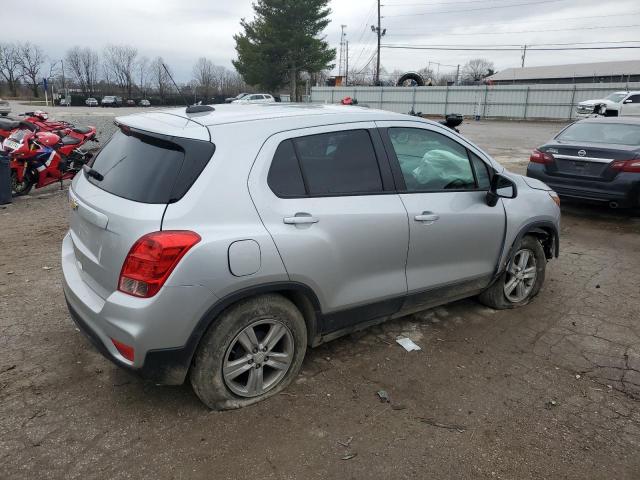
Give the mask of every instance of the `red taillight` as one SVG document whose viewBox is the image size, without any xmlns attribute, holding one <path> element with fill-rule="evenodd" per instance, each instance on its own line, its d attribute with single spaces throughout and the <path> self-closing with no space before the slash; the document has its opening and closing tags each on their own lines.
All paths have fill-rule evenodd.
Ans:
<svg viewBox="0 0 640 480">
<path fill-rule="evenodd" d="M 536 148 L 531 154 L 529 161 L 533 163 L 546 164 L 550 164 L 554 162 L 554 157 L 550 154 L 541 151 Z"/>
<path fill-rule="evenodd" d="M 616 171 L 621 172 L 636 173 L 640 173 L 640 158 L 637 158 L 629 160 L 619 160 L 615 161 L 610 164 L 610 168 Z"/>
<path fill-rule="evenodd" d="M 111 338 L 112 342 L 120 354 L 126 359 L 132 362 L 134 361 L 134 348 L 115 339 Z"/>
<path fill-rule="evenodd" d="M 136 242 L 129 252 L 124 262 L 119 279 L 118 289 L 123 292 L 138 297 L 146 298 L 154 296 L 158 292 L 182 257 L 196 244 L 202 239 L 197 233 L 189 231 L 160 231 L 145 235 Z"/>
</svg>

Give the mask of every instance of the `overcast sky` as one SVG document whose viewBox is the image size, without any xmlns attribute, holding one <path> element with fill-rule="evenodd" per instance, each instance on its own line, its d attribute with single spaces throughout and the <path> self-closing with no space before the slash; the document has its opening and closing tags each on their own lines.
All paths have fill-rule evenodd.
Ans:
<svg viewBox="0 0 640 480">
<path fill-rule="evenodd" d="M 29 0 L 27 10 L 44 14 L 29 15 L 28 22 L 12 21 L 2 22 L 0 41 L 30 40 L 41 45 L 52 60 L 62 58 L 67 48 L 75 45 L 88 46 L 100 50 L 107 44 L 129 44 L 138 48 L 140 54 L 150 57 L 161 55 L 172 66 L 180 82 L 189 81 L 193 64 L 198 57 L 205 56 L 217 63 L 229 67 L 235 55 L 233 35 L 240 30 L 239 19 L 252 16 L 251 0 L 113 0 L 88 3 L 84 0 L 67 0 L 53 4 L 48 0 Z M 383 0 L 382 25 L 388 31 L 382 43 L 409 45 L 509 45 L 640 40 L 640 2 L 632 0 Z M 331 45 L 338 48 L 341 24 L 347 24 L 347 37 L 350 41 L 350 70 L 363 68 L 374 51 L 375 35 L 369 27 L 375 20 L 376 0 L 331 0 L 331 23 L 325 32 Z M 485 57 L 493 61 L 498 70 L 520 66 L 520 52 L 472 52 L 382 49 L 382 65 L 388 70 L 419 70 L 430 62 L 440 62 L 440 74 L 475 57 Z M 640 49 L 606 51 L 528 52 L 526 65 L 530 66 L 597 61 L 640 59 Z"/>
</svg>

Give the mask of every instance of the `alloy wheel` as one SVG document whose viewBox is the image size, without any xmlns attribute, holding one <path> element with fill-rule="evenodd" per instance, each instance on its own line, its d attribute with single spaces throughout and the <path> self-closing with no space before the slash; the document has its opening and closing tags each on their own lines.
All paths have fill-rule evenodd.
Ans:
<svg viewBox="0 0 640 480">
<path fill-rule="evenodd" d="M 534 252 L 529 249 L 522 249 L 517 251 L 507 269 L 504 286 L 504 293 L 506 298 L 513 303 L 519 303 L 526 299 L 531 293 L 536 282 L 537 274 L 537 266 Z"/>
<path fill-rule="evenodd" d="M 253 397 L 260 396 L 274 387 L 284 378 L 290 367 L 294 356 L 294 341 L 290 330 L 280 321 L 273 319 L 260 319 L 245 327 L 232 341 L 225 354 L 222 372 L 225 385 L 236 395 L 244 397 Z"/>
</svg>

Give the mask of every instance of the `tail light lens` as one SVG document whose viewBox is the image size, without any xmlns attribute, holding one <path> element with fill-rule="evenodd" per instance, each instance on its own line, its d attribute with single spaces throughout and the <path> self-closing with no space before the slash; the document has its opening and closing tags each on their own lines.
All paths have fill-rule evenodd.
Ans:
<svg viewBox="0 0 640 480">
<path fill-rule="evenodd" d="M 196 244 L 202 239 L 197 233 L 190 231 L 161 231 L 144 235 L 133 245 L 124 262 L 119 279 L 118 289 L 122 292 L 138 297 L 147 298 L 154 296 L 160 289 L 182 257 Z"/>
<path fill-rule="evenodd" d="M 537 149 L 532 152 L 529 161 L 533 163 L 546 164 L 552 164 L 554 161 L 554 157 L 550 154 L 541 151 Z"/>
<path fill-rule="evenodd" d="M 615 171 L 620 172 L 636 173 L 640 173 L 640 158 L 634 158 L 636 159 L 626 160 L 627 161 L 619 160 L 615 161 L 610 164 L 610 168 Z"/>
</svg>

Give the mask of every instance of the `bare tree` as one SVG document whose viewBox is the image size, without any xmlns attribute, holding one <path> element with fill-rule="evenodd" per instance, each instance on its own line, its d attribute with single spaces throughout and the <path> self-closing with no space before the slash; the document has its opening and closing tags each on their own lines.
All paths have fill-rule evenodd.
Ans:
<svg viewBox="0 0 640 480">
<path fill-rule="evenodd" d="M 477 82 L 485 78 L 491 74 L 494 70 L 494 63 L 486 59 L 480 58 L 476 58 L 471 60 L 465 64 L 462 70 L 464 79 Z"/>
<path fill-rule="evenodd" d="M 223 67 L 219 67 L 222 68 L 219 84 L 219 93 L 228 96 L 234 96 L 242 92 L 246 92 L 248 88 L 245 82 L 241 76 L 237 71 L 228 69 Z"/>
<path fill-rule="evenodd" d="M 150 72 L 151 84 L 155 87 L 162 102 L 164 102 L 169 91 L 171 82 L 169 77 L 163 66 L 164 62 L 162 57 L 158 56 L 151 62 Z"/>
<path fill-rule="evenodd" d="M 142 57 L 138 59 L 136 66 L 136 72 L 137 80 L 139 80 L 139 84 L 138 84 L 141 95 L 145 98 L 150 87 L 150 60 L 146 57 Z"/>
<path fill-rule="evenodd" d="M 67 51 L 66 56 L 67 65 L 76 81 L 85 96 L 93 96 L 95 92 L 98 80 L 99 66 L 99 58 L 97 53 L 89 48 L 82 48 L 75 46 Z"/>
<path fill-rule="evenodd" d="M 200 57 L 197 61 L 193 68 L 193 75 L 196 87 L 199 91 L 200 95 L 206 99 L 209 98 L 214 88 L 215 88 L 219 85 L 218 76 L 219 71 L 212 61 L 204 57 Z"/>
<path fill-rule="evenodd" d="M 22 74 L 21 70 L 19 52 L 18 46 L 14 44 L 0 44 L 0 73 L 7 83 L 12 96 L 17 96 L 17 87 Z"/>
<path fill-rule="evenodd" d="M 125 91 L 130 99 L 134 84 L 134 69 L 136 65 L 137 49 L 131 46 L 123 45 L 108 45 L 104 51 L 104 67 L 106 75 L 114 81 L 125 94 Z"/>
<path fill-rule="evenodd" d="M 38 97 L 38 86 L 41 68 L 45 61 L 46 56 L 43 51 L 39 46 L 28 42 L 17 45 L 20 67 L 25 78 L 29 79 L 34 97 Z"/>
</svg>

